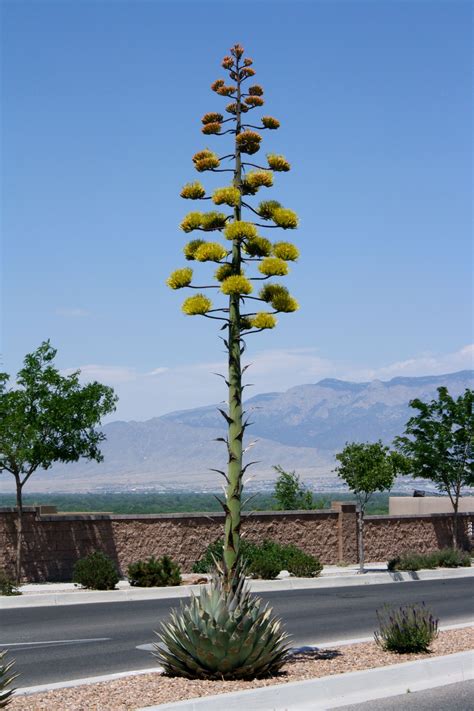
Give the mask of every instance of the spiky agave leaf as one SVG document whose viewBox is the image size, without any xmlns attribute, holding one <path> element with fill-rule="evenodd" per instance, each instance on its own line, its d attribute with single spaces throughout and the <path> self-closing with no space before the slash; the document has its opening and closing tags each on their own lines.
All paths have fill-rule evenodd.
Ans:
<svg viewBox="0 0 474 711">
<path fill-rule="evenodd" d="M 207 587 L 202 589 L 199 597 L 194 595 L 186 605 L 182 603 L 179 611 L 173 611 L 167 623 L 162 623 L 161 630 L 157 634 L 162 644 L 155 644 L 153 653 L 168 675 L 208 679 L 243 679 L 258 678 L 278 672 L 286 660 L 288 652 L 288 636 L 282 629 L 280 621 L 274 617 L 267 604 L 262 609 L 262 600 L 250 594 L 241 569 L 236 575 L 230 590 L 224 587 L 224 576 L 215 574 Z"/>
<path fill-rule="evenodd" d="M 17 678 L 18 674 L 10 674 L 15 661 L 6 662 L 6 651 L 0 651 L 0 708 L 5 708 L 9 703 L 14 690 L 15 689 L 9 688 L 11 683 Z"/>
</svg>

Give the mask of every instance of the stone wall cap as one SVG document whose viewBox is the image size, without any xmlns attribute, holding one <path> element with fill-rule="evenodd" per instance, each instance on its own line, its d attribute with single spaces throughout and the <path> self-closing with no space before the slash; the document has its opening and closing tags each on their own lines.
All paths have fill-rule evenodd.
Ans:
<svg viewBox="0 0 474 711">
<path fill-rule="evenodd" d="M 40 521 L 48 521 L 52 522 L 72 520 L 107 520 L 111 521 L 120 520 L 174 520 L 179 519 L 184 520 L 189 519 L 193 520 L 200 519 L 224 519 L 225 514 L 222 512 L 193 512 L 132 514 L 96 513 L 84 513 L 64 512 L 66 513 L 48 514 L 44 514 L 40 516 Z M 309 510 L 244 512 L 241 518 L 265 518 L 272 517 L 283 518 L 288 517 L 292 518 L 296 516 L 300 518 L 335 517 L 338 512 L 326 510 Z M 15 511 L 14 507 L 11 511 Z"/>
<path fill-rule="evenodd" d="M 364 520 L 387 520 L 392 521 L 400 519 L 404 520 L 413 519 L 422 519 L 445 518 L 453 518 L 453 511 L 448 513 L 438 513 L 416 514 L 383 515 L 366 515 Z M 474 517 L 474 512 L 458 512 L 458 517 Z"/>
</svg>

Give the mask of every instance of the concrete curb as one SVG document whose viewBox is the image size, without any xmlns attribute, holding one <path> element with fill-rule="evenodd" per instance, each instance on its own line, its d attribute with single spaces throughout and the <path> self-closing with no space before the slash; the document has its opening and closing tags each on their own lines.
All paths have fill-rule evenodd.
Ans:
<svg viewBox="0 0 474 711">
<path fill-rule="evenodd" d="M 412 572 L 393 572 L 384 571 L 360 575 L 355 573 L 351 576 L 346 574 L 314 578 L 288 578 L 281 580 L 259 581 L 251 581 L 250 586 L 252 591 L 257 593 L 277 591 L 358 586 L 362 585 L 396 583 L 469 577 L 474 577 L 474 567 L 466 568 L 416 571 Z M 0 609 L 46 606 L 66 605 L 160 599 L 177 599 L 187 597 L 193 592 L 199 592 L 201 585 L 184 585 L 173 587 L 140 589 L 135 588 L 107 591 L 87 591 L 44 593 L 5 597 L 0 597 Z"/>
<path fill-rule="evenodd" d="M 343 706 L 406 693 L 409 688 L 411 692 L 464 681 L 474 678 L 472 652 L 463 652 L 431 659 L 408 662 L 374 669 L 324 677 L 300 682 L 293 682 L 228 694 L 197 698 L 181 702 L 144 707 L 138 711 L 164 711 L 178 709 L 182 711 L 220 711 L 224 708 L 228 711 L 239 711 L 243 708 L 262 711 L 325 711 Z"/>
</svg>

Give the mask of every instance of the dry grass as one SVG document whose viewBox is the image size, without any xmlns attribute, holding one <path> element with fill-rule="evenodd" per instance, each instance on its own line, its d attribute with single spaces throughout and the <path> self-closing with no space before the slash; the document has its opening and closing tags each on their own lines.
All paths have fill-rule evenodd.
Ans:
<svg viewBox="0 0 474 711">
<path fill-rule="evenodd" d="M 129 711 L 145 706 L 265 686 L 309 679 L 426 658 L 427 654 L 397 654 L 382 651 L 374 642 L 344 646 L 331 650 L 327 649 L 298 655 L 286 664 L 279 676 L 247 682 L 237 681 L 193 681 L 154 674 L 148 674 L 111 681 L 14 698 L 9 708 L 14 711 Z M 474 641 L 474 627 L 442 632 L 433 644 L 430 656 L 450 654 L 471 649 Z"/>
</svg>

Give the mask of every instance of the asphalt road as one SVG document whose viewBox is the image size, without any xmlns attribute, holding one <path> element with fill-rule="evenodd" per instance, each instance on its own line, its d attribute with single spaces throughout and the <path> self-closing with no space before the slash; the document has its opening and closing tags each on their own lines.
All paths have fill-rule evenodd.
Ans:
<svg viewBox="0 0 474 711">
<path fill-rule="evenodd" d="M 166 618 L 171 607 L 180 604 L 176 599 L 156 600 L 10 609 L 0 610 L 0 647 L 7 647 L 16 661 L 16 670 L 22 674 L 16 683 L 21 687 L 129 670 L 149 668 L 155 663 L 149 652 L 136 648 L 154 641 L 153 629 L 157 629 L 159 621 Z M 472 578 L 383 584 L 349 587 L 273 592 L 261 596 L 271 603 L 276 614 L 281 616 L 295 644 L 316 644 L 341 639 L 372 635 L 376 625 L 375 611 L 385 603 L 398 604 L 425 602 L 440 619 L 441 625 L 473 620 L 474 607 Z"/>
<path fill-rule="evenodd" d="M 405 694 L 389 698 L 385 698 L 350 706 L 341 707 L 339 711 L 458 711 L 472 711 L 474 695 L 474 681 L 467 681 L 432 689 Z"/>
</svg>

